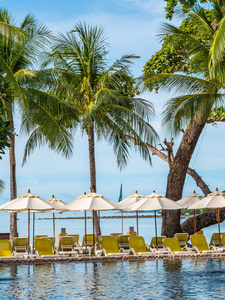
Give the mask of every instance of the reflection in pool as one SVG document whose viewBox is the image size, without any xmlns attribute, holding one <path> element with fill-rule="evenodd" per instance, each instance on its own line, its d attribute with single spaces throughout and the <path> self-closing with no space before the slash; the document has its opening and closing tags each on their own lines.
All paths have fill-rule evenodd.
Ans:
<svg viewBox="0 0 225 300">
<path fill-rule="evenodd" d="M 183 260 L 159 260 L 135 262 L 108 262 L 86 263 L 61 263 L 45 265 L 22 265 L 0 266 L 0 298 L 3 299 L 106 299 L 207 299 L 211 298 L 218 299 L 224 299 L 225 289 L 225 260 L 221 259 L 207 259 L 201 260 L 185 259 Z"/>
</svg>

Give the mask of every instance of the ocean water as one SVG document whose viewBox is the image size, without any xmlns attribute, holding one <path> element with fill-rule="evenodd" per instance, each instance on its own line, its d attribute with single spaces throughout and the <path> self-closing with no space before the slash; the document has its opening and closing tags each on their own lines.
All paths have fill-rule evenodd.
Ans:
<svg viewBox="0 0 225 300">
<path fill-rule="evenodd" d="M 221 259 L 206 259 L 202 260 L 185 259 L 181 260 L 159 260 L 136 262 L 121 262 L 73 263 L 61 263 L 45 265 L 24 265 L 0 266 L 0 299 L 97 299 L 184 299 L 200 299 L 204 300 L 213 299 L 224 299 L 225 289 L 225 260 Z"/>
</svg>

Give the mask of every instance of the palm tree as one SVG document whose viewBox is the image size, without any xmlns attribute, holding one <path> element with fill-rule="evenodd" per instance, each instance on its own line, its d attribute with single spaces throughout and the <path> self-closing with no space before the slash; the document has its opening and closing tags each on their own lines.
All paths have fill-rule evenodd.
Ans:
<svg viewBox="0 0 225 300">
<path fill-rule="evenodd" d="M 113 146 L 114 151 L 117 157 L 117 163 L 120 168 L 125 166 L 129 157 L 128 150 L 132 144 L 126 139 L 126 135 L 132 136 L 135 140 L 141 155 L 146 159 L 150 159 L 149 152 L 142 142 L 142 138 L 153 143 L 157 137 L 156 131 L 148 124 L 154 113 L 152 104 L 142 99 L 133 97 L 135 90 L 133 87 L 133 79 L 128 73 L 128 66 L 135 57 L 134 55 L 127 55 L 116 61 L 112 66 L 108 67 L 107 62 L 108 46 L 103 29 L 79 23 L 75 25 L 74 30 L 65 34 L 61 34 L 56 37 L 55 42 L 48 57 L 45 67 L 49 64 L 53 66 L 52 69 L 44 70 L 49 74 L 53 74 L 59 81 L 54 81 L 53 88 L 51 86 L 52 83 L 47 81 L 48 87 L 54 96 L 60 97 L 71 104 L 79 114 L 79 121 L 70 127 L 75 127 L 79 124 L 81 129 L 88 137 L 91 190 L 96 191 L 95 137 L 107 140 L 109 144 Z M 26 154 L 34 149 L 36 142 L 32 140 L 27 143 Z M 100 234 L 96 212 L 96 222 L 95 226 L 97 234 Z"/>
<path fill-rule="evenodd" d="M 171 165 L 168 176 L 167 183 L 166 197 L 175 200 L 181 199 L 187 169 L 196 145 L 212 109 L 224 103 L 225 95 L 223 92 L 224 87 L 224 70 L 225 62 L 215 49 L 220 49 L 224 54 L 224 43 L 221 37 L 224 24 L 224 17 L 218 1 L 214 1 L 213 10 L 215 21 L 218 26 L 212 26 L 203 8 L 196 6 L 189 12 L 189 16 L 198 24 L 198 29 L 202 38 L 198 39 L 194 36 L 185 32 L 170 24 L 165 23 L 163 35 L 170 35 L 174 40 L 181 39 L 188 42 L 187 52 L 192 63 L 198 71 L 198 76 L 194 77 L 180 74 L 151 74 L 144 76 L 144 82 L 147 87 L 151 89 L 155 86 L 161 90 L 165 90 L 171 93 L 179 93 L 179 95 L 168 100 L 165 106 L 163 114 L 163 127 L 169 130 L 171 134 L 176 135 L 182 131 L 183 135 L 181 143 Z M 181 231 L 180 224 L 180 211 L 163 212 L 163 218 L 162 233 L 168 236 L 173 236 L 175 232 Z"/>
<path fill-rule="evenodd" d="M 10 84 L 11 88 L 11 94 L 7 93 L 5 98 L 1 98 L 1 103 L 5 110 L 5 119 L 9 122 L 12 129 L 14 130 L 14 124 L 13 113 L 14 109 L 20 109 L 26 116 L 28 112 L 39 111 L 36 115 L 36 123 L 41 124 L 54 121 L 55 126 L 53 131 L 58 130 L 63 138 L 61 138 L 64 143 L 60 145 L 59 151 L 64 151 L 68 155 L 72 153 L 71 135 L 62 129 L 61 125 L 57 123 L 53 116 L 53 112 L 59 111 L 59 100 L 50 97 L 47 93 L 34 88 L 35 77 L 39 83 L 38 72 L 33 71 L 38 62 L 37 59 L 39 54 L 52 37 L 50 31 L 42 24 L 38 24 L 37 20 L 32 15 L 28 14 L 20 25 L 19 30 L 23 32 L 18 39 L 18 33 L 13 30 L 8 30 L 7 37 L 4 33 L 0 35 L 1 50 L 0 51 L 0 61 L 1 73 L 6 83 Z M 11 200 L 17 198 L 16 169 L 15 146 L 15 134 L 13 134 L 9 141 L 10 145 L 10 149 L 9 153 L 10 159 L 10 180 Z M 0 9 L 0 24 L 9 24 L 9 27 L 16 28 L 13 23 L 13 20 L 7 10 Z M 11 239 L 17 235 L 17 218 L 16 213 L 11 213 L 10 218 L 10 237 Z"/>
</svg>

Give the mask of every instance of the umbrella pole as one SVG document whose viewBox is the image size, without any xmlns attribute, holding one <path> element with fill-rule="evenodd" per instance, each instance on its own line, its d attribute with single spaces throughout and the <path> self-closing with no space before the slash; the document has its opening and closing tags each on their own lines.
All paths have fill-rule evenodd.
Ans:
<svg viewBox="0 0 225 300">
<path fill-rule="evenodd" d="M 158 246 L 157 233 L 157 223 L 156 214 L 156 210 L 154 211 L 155 217 L 155 230 L 156 242 L 156 246 L 158 252 Z"/>
<path fill-rule="evenodd" d="M 217 208 L 217 216 L 218 224 L 219 238 L 219 244 L 221 247 L 221 242 L 220 229 L 220 210 L 221 209 Z"/>
<path fill-rule="evenodd" d="M 87 222 L 86 213 L 86 209 L 85 211 L 85 253 L 87 256 Z"/>
<path fill-rule="evenodd" d="M 30 246 L 30 209 L 28 209 L 28 250 Z"/>
<path fill-rule="evenodd" d="M 35 213 L 33 213 L 33 246 L 32 253 L 34 253 L 34 243 L 35 229 Z"/>
<path fill-rule="evenodd" d="M 95 228 L 94 224 L 95 220 L 94 211 L 93 209 L 93 253 L 95 256 Z"/>
<path fill-rule="evenodd" d="M 53 236 L 55 240 L 55 213 L 53 213 Z"/>
<path fill-rule="evenodd" d="M 122 235 L 123 233 L 123 211 L 121 211 L 121 215 L 122 227 Z"/>
<path fill-rule="evenodd" d="M 98 211 L 98 216 L 99 220 L 98 222 L 99 234 L 100 232 L 100 211 Z"/>
<path fill-rule="evenodd" d="M 136 211 L 136 215 L 137 225 L 137 236 L 139 236 L 139 233 L 138 230 L 139 232 L 138 227 L 138 211 Z"/>
<path fill-rule="evenodd" d="M 196 231 L 196 212 L 194 208 L 194 235 Z"/>
</svg>

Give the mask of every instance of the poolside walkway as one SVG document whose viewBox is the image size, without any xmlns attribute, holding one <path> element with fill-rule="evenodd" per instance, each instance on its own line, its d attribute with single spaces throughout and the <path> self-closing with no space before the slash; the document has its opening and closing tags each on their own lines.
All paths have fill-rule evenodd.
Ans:
<svg viewBox="0 0 225 300">
<path fill-rule="evenodd" d="M 206 253 L 200 254 L 196 253 L 190 254 L 191 253 L 185 254 L 163 254 L 141 255 L 136 255 L 114 256 L 84 256 L 71 257 L 65 256 L 60 257 L 42 258 L 13 258 L 14 259 L 6 258 L 0 258 L 0 265 L 23 264 L 27 265 L 28 264 L 44 264 L 55 263 L 60 262 L 58 263 L 81 262 L 109 262 L 130 261 L 134 262 L 137 261 L 154 260 L 165 259 L 169 260 L 184 259 L 197 259 L 214 258 L 216 259 L 221 258 L 225 258 L 225 252 L 221 253 Z"/>
</svg>

